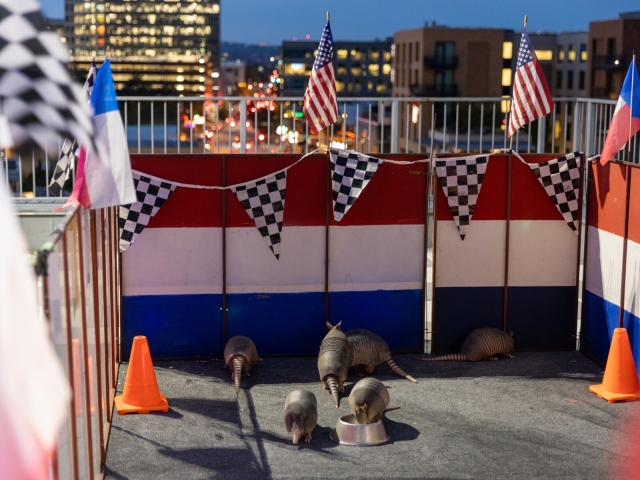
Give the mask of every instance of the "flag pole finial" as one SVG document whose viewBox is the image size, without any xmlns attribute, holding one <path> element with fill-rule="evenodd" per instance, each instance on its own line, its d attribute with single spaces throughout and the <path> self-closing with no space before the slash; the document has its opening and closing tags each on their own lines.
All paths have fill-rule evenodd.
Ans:
<svg viewBox="0 0 640 480">
<path fill-rule="evenodd" d="M 330 13 L 328 10 L 326 16 L 327 17 L 327 21 L 331 20 L 330 19 Z"/>
<path fill-rule="evenodd" d="M 523 23 L 524 25 L 524 29 L 526 29 L 528 20 L 528 15 L 525 15 L 524 17 L 524 21 Z"/>
</svg>

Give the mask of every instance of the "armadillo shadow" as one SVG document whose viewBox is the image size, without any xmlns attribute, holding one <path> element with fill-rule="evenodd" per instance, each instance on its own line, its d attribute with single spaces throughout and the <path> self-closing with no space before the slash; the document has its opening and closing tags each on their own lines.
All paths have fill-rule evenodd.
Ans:
<svg viewBox="0 0 640 480">
<path fill-rule="evenodd" d="M 394 421 L 388 418 L 387 414 L 384 415 L 383 422 L 386 431 L 390 438 L 389 443 L 393 443 L 414 440 L 421 434 L 417 429 L 410 425 L 405 423 Z"/>
<path fill-rule="evenodd" d="M 312 439 L 310 443 L 300 441 L 298 445 L 294 445 L 290 433 L 287 437 L 286 431 L 282 436 L 266 431 L 261 432 L 261 435 L 264 440 L 274 443 L 278 443 L 295 450 L 300 450 L 307 449 L 324 453 L 331 453 L 326 450 L 337 448 L 338 444 L 328 439 L 333 427 L 323 427 L 317 424 L 312 433 Z"/>
</svg>

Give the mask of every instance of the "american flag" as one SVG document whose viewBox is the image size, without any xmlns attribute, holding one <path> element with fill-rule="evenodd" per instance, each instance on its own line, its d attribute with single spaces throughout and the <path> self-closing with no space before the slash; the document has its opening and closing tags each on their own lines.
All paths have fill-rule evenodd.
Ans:
<svg viewBox="0 0 640 480">
<path fill-rule="evenodd" d="M 338 114 L 334 73 L 332 60 L 333 56 L 333 41 L 329 21 L 327 21 L 322 36 L 307 89 L 304 96 L 303 112 L 308 122 L 310 131 L 314 134 L 331 125 L 337 120 Z"/>
<path fill-rule="evenodd" d="M 555 108 L 552 97 L 539 61 L 536 57 L 531 41 L 527 33 L 523 30 L 517 62 L 514 83 L 508 135 L 511 136 L 517 132 L 519 128 L 549 113 Z"/>
</svg>

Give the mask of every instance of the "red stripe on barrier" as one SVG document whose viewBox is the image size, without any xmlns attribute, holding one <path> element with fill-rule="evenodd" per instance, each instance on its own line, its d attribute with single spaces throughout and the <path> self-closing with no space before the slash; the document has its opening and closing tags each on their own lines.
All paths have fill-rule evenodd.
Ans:
<svg viewBox="0 0 640 480">
<path fill-rule="evenodd" d="M 150 221 L 147 228 L 171 228 L 222 227 L 222 192 L 215 190 L 188 189 L 178 187 L 159 211 Z M 132 168 L 138 171 L 176 182 L 201 185 L 222 185 L 222 155 L 206 155 L 131 155 Z"/>
<path fill-rule="evenodd" d="M 590 163 L 589 168 L 590 187 L 588 217 L 588 225 L 620 236 L 624 235 L 626 191 L 626 165 L 616 161 L 612 161 L 603 166 L 598 163 Z"/>
<path fill-rule="evenodd" d="M 640 173 L 638 166 L 630 166 L 630 169 L 633 169 L 633 173 L 631 176 L 631 182 L 628 227 L 628 239 L 636 243 L 640 243 Z"/>
</svg>

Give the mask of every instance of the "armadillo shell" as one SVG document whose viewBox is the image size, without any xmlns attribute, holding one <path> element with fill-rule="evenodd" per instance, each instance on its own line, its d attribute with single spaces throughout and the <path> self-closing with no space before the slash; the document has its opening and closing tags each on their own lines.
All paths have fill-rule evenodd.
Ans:
<svg viewBox="0 0 640 480">
<path fill-rule="evenodd" d="M 350 354 L 350 346 L 348 341 L 343 332 L 336 330 L 332 330 L 326 335 L 321 344 L 318 359 L 318 368 L 321 381 L 329 374 L 334 375 L 343 381 L 347 378 Z"/>
<path fill-rule="evenodd" d="M 317 401 L 315 396 L 312 392 L 305 390 L 292 390 L 287 396 L 285 400 L 284 414 L 287 431 L 291 431 L 291 426 L 293 423 L 292 415 L 294 414 L 298 416 L 302 414 L 306 415 L 305 422 L 304 420 L 305 431 L 310 433 L 315 427 L 317 423 Z"/>
<path fill-rule="evenodd" d="M 244 336 L 235 336 L 228 341 L 224 351 L 225 364 L 229 367 L 232 362 L 233 357 L 241 354 L 250 365 L 259 360 L 259 357 L 255 345 L 252 340 Z"/>
<path fill-rule="evenodd" d="M 484 327 L 472 331 L 465 340 L 461 349 L 461 354 L 465 355 L 468 360 L 473 361 L 483 360 L 500 353 L 507 353 L 511 351 L 513 347 L 513 340 L 511 336 L 500 329 L 491 327 Z"/>
<path fill-rule="evenodd" d="M 383 412 L 385 408 L 389 405 L 390 397 L 387 389 L 382 382 L 372 377 L 368 377 L 361 380 L 354 386 L 348 399 L 351 410 L 355 414 L 355 406 L 366 402 L 368 410 L 369 417 L 372 418 Z"/>
<path fill-rule="evenodd" d="M 389 348 L 386 342 L 379 336 L 365 329 L 353 329 L 345 332 L 351 348 L 351 353 L 349 366 L 360 364 L 365 365 L 377 365 L 388 360 L 391 356 Z"/>
</svg>

